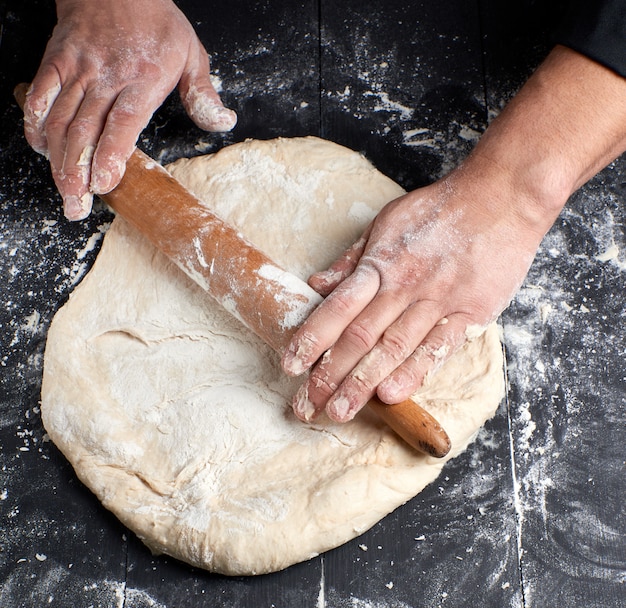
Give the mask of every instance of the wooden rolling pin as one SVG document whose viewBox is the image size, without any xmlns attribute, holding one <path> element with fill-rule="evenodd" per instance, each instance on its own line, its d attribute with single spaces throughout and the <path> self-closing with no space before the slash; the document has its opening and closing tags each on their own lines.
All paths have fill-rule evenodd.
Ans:
<svg viewBox="0 0 626 608">
<path fill-rule="evenodd" d="M 279 267 L 234 229 L 216 216 L 161 166 L 141 151 L 135 150 L 127 164 L 125 174 L 119 186 L 101 198 L 231 313 L 275 350 L 282 354 L 297 329 L 322 299 L 308 284 Z M 440 458 L 448 453 L 451 446 L 449 438 L 437 420 L 410 399 L 395 405 L 386 405 L 375 397 L 368 404 L 384 422 L 416 450 Z M 27 85 L 18 85 L 15 96 L 22 109 Z"/>
</svg>

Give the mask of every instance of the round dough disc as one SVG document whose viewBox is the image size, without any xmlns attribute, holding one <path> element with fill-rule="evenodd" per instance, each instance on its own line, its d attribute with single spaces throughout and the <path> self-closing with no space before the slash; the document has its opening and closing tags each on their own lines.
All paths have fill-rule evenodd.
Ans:
<svg viewBox="0 0 626 608">
<path fill-rule="evenodd" d="M 333 548 L 362 533 L 437 477 L 446 462 L 415 453 L 365 409 L 354 422 L 339 426 L 325 419 L 307 425 L 294 418 L 289 403 L 301 380 L 288 378 L 281 372 L 278 356 L 213 301 L 201 289 L 118 217 L 109 230 L 94 266 L 53 320 L 46 346 L 42 396 L 42 417 L 49 435 L 73 465 L 79 477 L 115 515 L 155 552 L 164 552 L 196 566 L 231 575 L 264 573 L 278 570 Z M 211 156 L 176 161 L 170 171 L 220 216 L 235 226 L 280 265 L 304 279 L 312 272 L 324 268 L 355 240 L 385 203 L 404 193 L 398 185 L 374 169 L 360 154 L 316 137 L 237 143 Z M 454 443 L 449 459 L 464 450 L 484 421 L 493 415 L 503 395 L 502 353 L 496 328 L 492 327 L 465 347 L 434 376 L 415 398 L 441 422 Z"/>
</svg>

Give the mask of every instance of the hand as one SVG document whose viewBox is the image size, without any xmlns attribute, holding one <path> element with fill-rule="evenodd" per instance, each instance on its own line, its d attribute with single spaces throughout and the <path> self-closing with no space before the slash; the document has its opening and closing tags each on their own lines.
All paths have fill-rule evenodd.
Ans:
<svg viewBox="0 0 626 608">
<path fill-rule="evenodd" d="M 93 194 L 107 193 L 118 184 L 141 131 L 167 96 L 177 85 L 186 111 L 199 127 L 212 131 L 228 131 L 237 122 L 235 113 L 224 108 L 210 80 L 208 56 L 189 22 L 170 0 L 57 0 L 58 21 L 25 102 L 25 135 L 32 147 L 49 158 L 53 177 L 63 199 L 66 218 L 73 220 L 85 219 L 91 209 Z"/>
<path fill-rule="evenodd" d="M 384 208 L 364 237 L 327 271 L 310 277 L 311 286 L 328 296 L 296 333 L 282 358 L 285 373 L 296 376 L 313 368 L 292 403 L 296 416 L 309 421 L 325 408 L 330 418 L 340 422 L 350 420 L 375 392 L 387 404 L 406 400 L 474 331 L 490 323 L 507 305 L 524 278 L 539 244 L 572 193 L 626 149 L 626 79 L 568 48 L 557 47 L 486 132 L 469 158 L 446 179 L 396 200 Z"/>
<path fill-rule="evenodd" d="M 408 194 L 386 206 L 360 241 L 326 271 L 312 276 L 309 284 L 327 298 L 298 331 L 284 359 L 286 372 L 298 374 L 313 364 L 323 355 L 298 393 L 293 403 L 296 416 L 310 420 L 325 408 L 330 418 L 340 422 L 350 420 L 376 392 L 384 402 L 393 403 L 407 399 L 422 383 L 425 376 L 433 372 L 455 352 L 476 329 L 484 329 L 505 308 L 525 277 L 543 234 L 511 212 L 510 198 L 502 183 L 493 182 L 490 187 L 475 180 L 476 171 L 463 167 L 441 182 Z"/>
</svg>

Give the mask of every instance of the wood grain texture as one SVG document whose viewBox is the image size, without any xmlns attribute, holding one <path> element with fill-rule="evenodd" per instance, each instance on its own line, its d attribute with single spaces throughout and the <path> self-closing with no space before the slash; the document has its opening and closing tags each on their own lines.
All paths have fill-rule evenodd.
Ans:
<svg viewBox="0 0 626 608">
<path fill-rule="evenodd" d="M 465 455 L 449 463 L 436 483 L 356 540 L 311 561 L 270 576 L 249 579 L 214 576 L 154 555 L 118 523 L 76 479 L 70 466 L 46 439 L 38 414 L 43 346 L 52 316 L 90 266 L 111 216 L 102 205 L 82 224 L 65 223 L 45 162 L 26 147 L 11 93 L 16 82 L 31 78 L 54 21 L 53 1 L 9 2 L 2 4 L 0 143 L 0 446 L 0 603 L 1 607 L 247 608 L 385 608 L 586 606 L 616 608 L 625 605 L 626 523 L 624 516 L 624 332 L 619 320 L 626 315 L 623 281 L 626 166 L 622 158 L 575 195 L 542 246 L 527 282 L 502 320 L 507 359 L 508 398 Z M 399 3 L 349 0 L 343 3 L 270 1 L 242 2 L 208 13 L 205 1 L 181 0 L 178 5 L 191 17 L 223 82 L 225 103 L 237 109 L 241 120 L 234 134 L 210 135 L 196 131 L 173 94 L 142 135 L 139 146 L 162 163 L 246 138 L 318 134 L 366 153 L 376 166 L 408 188 L 432 181 L 466 154 L 488 118 L 510 96 L 546 48 L 546 3 L 496 1 Z M 613 242 L 621 254 L 601 262 Z"/>
</svg>

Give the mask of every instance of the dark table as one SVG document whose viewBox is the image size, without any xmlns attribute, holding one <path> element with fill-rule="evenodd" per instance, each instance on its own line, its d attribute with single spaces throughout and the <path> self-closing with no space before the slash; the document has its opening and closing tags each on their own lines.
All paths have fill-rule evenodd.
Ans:
<svg viewBox="0 0 626 608">
<path fill-rule="evenodd" d="M 55 606 L 140 608 L 261 607 L 371 608 L 446 607 L 616 607 L 626 605 L 625 412 L 626 299 L 624 295 L 626 164 L 621 158 L 575 194 L 545 240 L 525 284 L 501 320 L 506 355 L 507 397 L 466 454 L 448 464 L 439 480 L 359 538 L 329 553 L 271 576 L 228 578 L 196 570 L 167 557 L 155 557 L 80 484 L 69 465 L 45 435 L 38 408 L 46 332 L 52 317 L 92 264 L 112 215 L 100 204 L 85 223 L 64 222 L 45 161 L 25 146 L 19 112 L 9 94 L 15 83 L 32 78 L 54 22 L 54 3 L 41 0 L 0 2 L 0 79 L 0 607 L 5 608 Z M 212 55 L 213 69 L 223 83 L 225 103 L 238 110 L 240 122 L 233 134 L 216 136 L 196 130 L 173 95 L 141 135 L 140 146 L 162 162 L 209 151 L 248 137 L 318 135 L 363 152 L 376 166 L 408 189 L 432 182 L 460 162 L 495 114 L 547 52 L 547 34 L 558 12 L 542 3 L 452 0 L 445 2 L 286 0 L 217 4 L 188 0 L 179 2 Z"/>
</svg>

